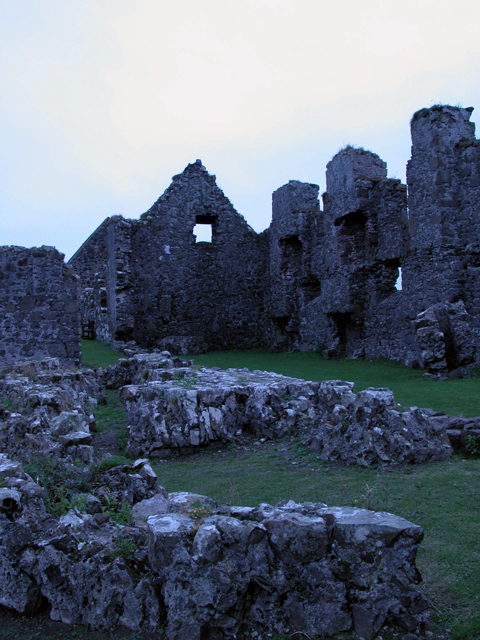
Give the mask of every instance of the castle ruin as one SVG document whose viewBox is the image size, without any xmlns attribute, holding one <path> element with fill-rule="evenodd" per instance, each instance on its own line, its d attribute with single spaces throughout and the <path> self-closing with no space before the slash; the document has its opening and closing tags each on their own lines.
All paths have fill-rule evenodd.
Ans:
<svg viewBox="0 0 480 640">
<path fill-rule="evenodd" d="M 317 185 L 291 181 L 274 192 L 272 225 L 257 235 L 234 209 L 200 161 L 190 164 L 141 219 L 107 218 L 66 265 L 56 248 L 0 247 L 0 365 L 1 426 L 0 462 L 0 606 L 31 616 L 48 610 L 53 620 L 111 630 L 119 625 L 133 632 L 164 629 L 168 640 L 308 634 L 333 635 L 353 629 L 359 638 L 373 640 L 382 628 L 420 634 L 428 618 L 429 602 L 419 589 L 415 555 L 424 533 L 419 525 L 389 514 L 355 507 L 329 507 L 322 503 L 285 501 L 251 507 L 220 505 L 203 495 L 165 491 L 147 459 L 241 438 L 243 443 L 298 434 L 320 460 L 371 466 L 445 459 L 480 432 L 479 418 L 450 417 L 430 409 L 400 408 L 389 389 L 367 389 L 354 395 L 352 382 L 306 382 L 271 373 L 198 369 L 165 352 L 134 355 L 105 370 L 65 368 L 80 357 L 80 323 L 94 323 L 98 337 L 113 343 L 134 341 L 142 347 L 165 347 L 178 352 L 264 347 L 274 350 L 319 349 L 328 357 L 386 357 L 435 371 L 456 370 L 479 361 L 479 232 L 480 156 L 469 109 L 437 106 L 417 112 L 412 119 L 412 157 L 408 164 L 407 185 L 387 177 L 386 165 L 376 154 L 347 146 L 327 165 L 327 189 L 320 208 Z M 105 398 L 105 388 L 120 390 L 128 412 L 127 451 L 136 461 L 102 467 L 94 411 Z M 57 503 L 21 466 L 40 454 L 75 481 Z M 196 225 L 211 227 L 212 242 L 195 242 Z M 132 509 L 128 527 L 118 517 L 125 508 Z M 81 310 L 76 304 L 81 276 Z"/>
<path fill-rule="evenodd" d="M 80 275 L 83 287 L 82 310 L 84 322 L 94 321 L 98 337 L 110 343 L 134 340 L 139 346 L 166 348 L 181 354 L 223 349 L 320 350 L 326 357 L 387 358 L 436 371 L 451 370 L 476 361 L 479 341 L 480 299 L 480 146 L 470 119 L 472 108 L 436 106 L 416 112 L 411 120 L 412 156 L 407 165 L 407 185 L 387 177 L 387 164 L 371 151 L 346 146 L 327 164 L 326 187 L 320 207 L 318 185 L 292 181 L 276 190 L 272 198 L 272 221 L 269 228 L 258 235 L 237 212 L 199 160 L 187 166 L 149 210 L 136 221 L 114 216 L 105 220 L 69 261 L 69 266 Z M 212 242 L 196 242 L 195 225 L 211 226 Z M 401 272 L 401 288 L 396 287 Z"/>
</svg>

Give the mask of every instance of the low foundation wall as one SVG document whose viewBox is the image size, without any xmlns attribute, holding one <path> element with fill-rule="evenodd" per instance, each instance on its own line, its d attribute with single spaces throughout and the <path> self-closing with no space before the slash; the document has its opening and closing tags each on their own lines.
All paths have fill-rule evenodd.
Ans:
<svg viewBox="0 0 480 640">
<path fill-rule="evenodd" d="M 184 493 L 166 493 L 146 458 L 124 465 L 104 460 L 100 466 L 94 447 L 95 424 L 92 412 L 106 398 L 98 381 L 111 375 L 87 370 L 67 370 L 57 359 L 12 364 L 0 373 L 0 605 L 31 616 L 48 609 L 53 620 L 113 631 L 118 627 L 157 634 L 163 628 L 167 640 L 265 640 L 273 636 L 301 632 L 312 637 L 330 636 L 353 629 L 364 640 L 372 640 L 386 623 L 408 632 L 420 631 L 427 615 L 427 603 L 416 586 L 419 579 L 414 560 L 423 535 L 422 528 L 392 514 L 314 503 L 297 504 L 292 501 L 254 507 L 219 505 L 206 496 Z M 319 383 L 306 383 L 253 372 L 258 381 L 238 388 L 256 389 L 255 406 L 278 410 L 277 423 L 293 417 L 275 404 L 277 397 L 295 405 L 303 421 L 319 402 Z M 182 381 L 181 372 L 194 370 L 165 355 L 139 355 L 118 365 L 115 371 L 124 379 L 172 375 Z M 257 414 L 258 424 L 275 429 L 274 416 Z M 215 376 L 236 377 L 237 372 L 202 372 L 211 383 Z M 339 386 L 323 390 L 323 398 L 333 402 Z M 193 389 L 173 385 L 191 400 Z M 158 388 L 158 381 L 145 384 L 145 391 Z M 175 396 L 180 410 L 184 407 L 182 394 Z M 217 399 L 230 390 L 219 385 Z M 212 393 L 206 385 L 202 402 Z"/>
<path fill-rule="evenodd" d="M 329 508 L 321 504 L 287 502 L 274 507 L 265 503 L 257 507 L 220 507 L 209 498 L 193 494 L 165 494 L 145 460 L 109 471 L 102 480 L 109 485 L 136 486 L 132 501 L 142 485 L 153 496 L 133 504 L 134 523 L 126 527 L 105 519 L 98 507 L 99 500 L 91 495 L 87 507 L 92 513 L 71 512 L 57 520 L 46 514 L 42 498 L 42 488 L 23 472 L 21 466 L 0 455 L 0 605 L 32 615 L 49 605 L 51 618 L 69 624 L 80 623 L 111 630 L 120 625 L 134 631 L 164 628 L 167 640 L 246 639 L 302 631 L 306 634 L 328 636 L 353 629 L 362 639 L 373 639 L 386 622 L 408 631 L 420 630 L 429 605 L 415 586 L 420 577 L 415 567 L 416 550 L 423 537 L 422 528 L 394 515 L 351 508 Z"/>
<path fill-rule="evenodd" d="M 393 394 L 387 389 L 368 389 L 355 395 L 353 383 L 338 381 L 310 382 L 267 372 L 230 369 L 226 371 L 186 366 L 178 360 L 176 368 L 168 355 L 152 354 L 148 356 L 136 356 L 116 369 L 121 373 L 129 370 L 129 379 L 140 384 L 126 385 L 121 390 L 121 396 L 126 405 L 129 438 L 127 450 L 130 456 L 164 457 L 174 450 L 186 450 L 218 442 L 233 442 L 244 434 L 267 439 L 297 435 L 323 459 L 364 466 L 371 466 L 402 462 L 421 462 L 448 459 L 453 453 L 446 430 L 448 426 L 434 411 L 415 408 L 407 410 L 396 404 Z"/>
</svg>

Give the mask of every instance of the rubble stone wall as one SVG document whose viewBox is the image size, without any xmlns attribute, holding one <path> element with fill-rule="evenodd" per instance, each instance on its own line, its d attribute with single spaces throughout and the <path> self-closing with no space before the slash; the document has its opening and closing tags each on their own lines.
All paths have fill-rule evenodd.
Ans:
<svg viewBox="0 0 480 640">
<path fill-rule="evenodd" d="M 201 163 L 197 161 L 187 167 L 183 173 L 174 177 L 171 185 L 135 227 L 132 239 L 132 268 L 136 291 L 134 339 L 141 345 L 158 345 L 178 351 L 183 344 L 186 352 L 221 349 L 263 347 L 263 302 L 265 286 L 266 248 L 264 239 L 256 234 L 236 211 Z M 196 224 L 211 226 L 212 242 L 196 242 L 194 230 Z"/>
<path fill-rule="evenodd" d="M 313 243 L 312 269 L 318 282 L 318 295 L 303 308 L 297 347 L 321 350 L 328 357 L 388 357 L 394 359 L 405 359 L 409 336 L 413 340 L 413 332 L 402 308 L 404 303 L 395 286 L 408 241 L 408 222 L 406 204 L 406 190 L 399 180 L 386 178 L 386 165 L 377 155 L 362 149 L 347 147 L 336 155 L 327 167 L 327 192 L 323 195 L 324 211 L 320 214 L 316 228 L 316 239 Z"/>
<path fill-rule="evenodd" d="M 420 581 L 414 558 L 424 533 L 420 527 L 394 515 L 353 508 L 329 508 L 323 504 L 285 502 L 274 507 L 266 503 L 253 507 L 220 507 L 205 495 L 168 493 L 160 486 L 151 468 L 143 459 L 135 462 L 132 470 L 116 468 L 117 481 L 125 485 L 134 478 L 137 487 L 150 484 L 152 497 L 134 503 L 135 522 L 127 528 L 111 521 L 101 523 L 100 512 L 83 513 L 73 510 L 58 519 L 46 515 L 41 488 L 18 465 L 2 456 L 0 460 L 0 477 L 5 487 L 0 490 L 0 605 L 33 616 L 48 602 L 51 618 L 67 624 L 84 624 L 96 629 L 124 628 L 134 631 L 154 632 L 161 626 L 168 640 L 201 640 L 205 638 L 235 638 L 239 640 L 297 632 L 329 637 L 353 629 L 363 640 L 373 640 L 384 625 L 393 625 L 404 631 L 419 631 L 428 615 L 428 604 L 416 585 Z M 135 551 L 121 555 L 121 548 Z"/>
<path fill-rule="evenodd" d="M 130 457 L 146 456 L 163 458 L 175 451 L 190 451 L 215 443 L 240 442 L 246 437 L 259 438 L 263 441 L 292 435 L 299 436 L 325 460 L 336 459 L 348 464 L 372 466 L 403 462 L 422 462 L 448 459 L 453 453 L 446 430 L 448 425 L 438 420 L 436 412 L 415 408 L 408 410 L 397 405 L 389 389 L 368 389 L 357 394 L 353 393 L 353 383 L 338 381 L 311 382 L 268 372 L 231 369 L 226 371 L 192 367 L 190 363 L 172 359 L 165 354 L 139 354 L 112 367 L 104 374 L 107 386 L 119 388 L 122 384 L 121 397 L 127 408 L 128 453 Z"/>
<path fill-rule="evenodd" d="M 126 220 L 119 216 L 115 216 L 111 218 L 108 228 L 107 241 L 108 255 L 105 286 L 106 290 L 106 313 L 101 330 L 105 340 L 109 342 L 116 340 L 127 341 L 133 339 L 134 323 L 134 312 L 132 266 L 132 234 L 135 222 L 131 220 Z"/>
<path fill-rule="evenodd" d="M 167 493 L 145 457 L 126 464 L 101 464 L 93 445 L 96 429 L 93 411 L 105 399 L 102 378 L 148 378 L 145 387 L 156 389 L 163 374 L 171 374 L 173 381 L 181 381 L 185 369 L 195 370 L 165 354 L 140 354 L 106 372 L 67 368 L 56 358 L 15 363 L 0 372 L 0 606 L 31 616 L 47 611 L 52 619 L 68 624 L 83 624 L 95 629 L 156 633 L 160 627 L 168 640 L 247 639 L 299 634 L 328 637 L 351 630 L 365 640 L 373 640 L 385 625 L 408 633 L 421 632 L 428 615 L 428 604 L 417 585 L 420 579 L 414 560 L 424 532 L 419 526 L 395 515 L 350 507 L 330 507 L 325 504 L 284 500 L 275 506 L 264 503 L 257 506 L 220 505 L 207 496 L 188 493 Z M 283 390 L 287 387 L 292 398 L 282 398 L 301 414 L 311 408 L 319 383 L 307 383 L 255 371 L 258 384 L 250 407 L 259 427 L 267 420 L 272 428 Z M 365 424 L 391 402 L 388 390 L 364 391 L 362 402 L 353 408 L 351 384 L 335 382 L 322 389 L 324 407 L 351 406 Z M 203 371 L 203 404 L 212 407 L 223 395 L 220 372 Z M 179 384 L 178 406 L 186 425 L 197 409 L 190 394 L 198 392 Z M 293 424 L 287 407 L 285 427 Z M 153 409 L 161 396 L 157 395 L 149 400 Z M 246 394 L 256 385 L 247 379 Z M 411 416 L 403 424 L 415 426 Z M 237 384 L 235 390 L 241 396 L 243 387 Z M 241 373 L 224 372 L 227 378 Z M 338 434 L 338 425 L 329 428 Z M 422 441 L 417 450 L 426 450 Z"/>
<path fill-rule="evenodd" d="M 411 253 L 404 260 L 404 285 L 413 314 L 417 314 L 434 304 L 441 302 L 455 303 L 462 299 L 468 312 L 477 316 L 480 308 L 480 294 L 477 277 L 479 273 L 480 257 L 479 235 L 480 231 L 480 146 L 475 137 L 475 126 L 470 120 L 472 110 L 456 107 L 438 106 L 416 112 L 412 119 L 412 157 L 407 166 L 407 179 L 409 191 L 409 213 L 411 244 Z"/>
<path fill-rule="evenodd" d="M 63 255 L 54 248 L 45 246 L 27 249 L 22 247 L 0 247 L 0 365 L 27 358 L 58 357 L 65 361 L 79 362 L 81 354 L 80 347 L 80 324 L 78 304 L 78 296 L 79 292 L 78 279 L 64 264 Z"/>
<path fill-rule="evenodd" d="M 318 229 L 321 219 L 321 215 L 318 198 L 318 185 L 291 181 L 274 192 L 272 198 L 272 222 L 268 231 L 269 252 L 268 275 L 268 286 L 266 292 L 266 314 L 268 319 L 266 331 L 270 348 L 278 351 L 287 350 L 297 346 L 300 327 L 307 305 L 321 294 L 320 282 L 314 260 L 314 253 L 318 238 Z"/>
<path fill-rule="evenodd" d="M 110 218 L 106 218 L 102 223 L 89 237 L 69 260 L 69 265 L 81 279 L 82 287 L 93 287 L 96 274 L 98 274 L 105 279 L 105 274 L 107 258 L 107 237 Z"/>
</svg>

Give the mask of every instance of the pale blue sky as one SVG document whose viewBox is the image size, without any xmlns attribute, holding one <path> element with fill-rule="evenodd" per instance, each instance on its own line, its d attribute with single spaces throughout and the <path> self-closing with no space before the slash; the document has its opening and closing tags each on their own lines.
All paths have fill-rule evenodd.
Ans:
<svg viewBox="0 0 480 640">
<path fill-rule="evenodd" d="M 0 0 L 0 244 L 54 245 L 69 257 L 107 215 L 120 214 L 135 218 L 148 209 L 186 164 L 200 158 L 241 214 L 259 232 L 270 224 L 272 191 L 291 179 L 317 183 L 324 191 L 326 162 L 347 142 L 374 150 L 388 163 L 389 173 L 403 179 L 410 152 L 409 119 L 415 110 L 438 102 L 480 107 L 480 40 L 478 36 L 480 4 L 467 0 L 344 1 L 282 0 L 154 0 Z"/>
</svg>

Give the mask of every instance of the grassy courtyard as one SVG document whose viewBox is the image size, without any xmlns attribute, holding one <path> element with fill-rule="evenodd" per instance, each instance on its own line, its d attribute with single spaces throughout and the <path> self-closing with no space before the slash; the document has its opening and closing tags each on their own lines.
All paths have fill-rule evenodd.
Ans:
<svg viewBox="0 0 480 640">
<path fill-rule="evenodd" d="M 248 447 L 226 445 L 220 450 L 158 462 L 155 467 L 161 484 L 169 491 L 189 491 L 209 495 L 220 503 L 250 505 L 266 502 L 275 503 L 283 499 L 319 501 L 332 505 L 352 505 L 365 507 L 369 491 L 374 509 L 394 512 L 422 526 L 426 536 L 420 547 L 417 565 L 423 577 L 423 592 L 432 604 L 433 637 L 457 640 L 480 640 L 480 460 L 455 456 L 451 461 L 381 470 L 340 467 L 321 462 L 294 437 Z M 397 402 L 409 406 L 429 407 L 452 414 L 480 415 L 480 377 L 475 373 L 471 379 L 442 381 L 423 380 L 422 373 L 388 361 L 327 361 L 313 353 L 271 354 L 259 351 L 247 352 L 213 352 L 193 358 L 197 365 L 271 370 L 287 375 L 313 380 L 342 379 L 355 382 L 355 391 L 371 386 L 386 386 L 394 391 Z M 89 343 L 84 351 L 84 362 L 92 366 L 107 365 L 119 355 L 97 343 Z"/>
</svg>

